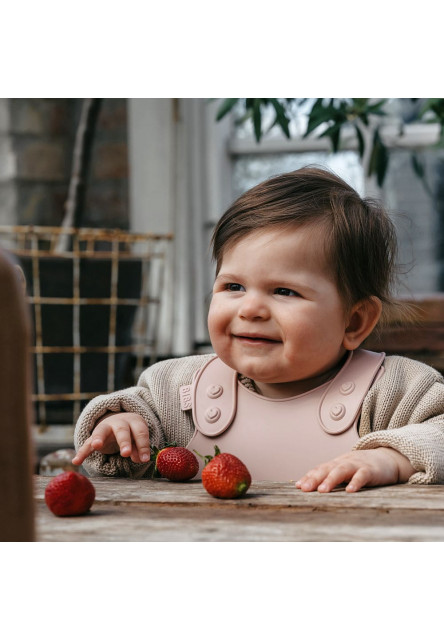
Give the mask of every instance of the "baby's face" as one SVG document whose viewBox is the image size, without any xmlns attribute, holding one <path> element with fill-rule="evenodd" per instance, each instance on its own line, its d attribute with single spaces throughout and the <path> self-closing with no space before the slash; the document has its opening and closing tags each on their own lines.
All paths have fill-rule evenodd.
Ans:
<svg viewBox="0 0 444 640">
<path fill-rule="evenodd" d="M 324 262 L 324 251 L 318 234 L 308 228 L 296 228 L 252 232 L 224 252 L 221 268 L 215 281 L 208 322 L 212 345 L 219 357 L 232 368 L 253 379 L 262 393 L 272 397 L 286 397 L 307 391 L 323 382 L 345 353 L 343 342 L 347 321 L 344 306 L 333 278 Z"/>
</svg>

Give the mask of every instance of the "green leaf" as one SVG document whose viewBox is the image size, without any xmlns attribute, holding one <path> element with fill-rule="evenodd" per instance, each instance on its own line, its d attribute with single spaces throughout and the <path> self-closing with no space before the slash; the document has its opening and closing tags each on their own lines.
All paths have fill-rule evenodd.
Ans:
<svg viewBox="0 0 444 640">
<path fill-rule="evenodd" d="M 270 101 L 274 108 L 276 113 L 276 117 L 275 124 L 279 124 L 286 137 L 290 139 L 290 133 L 289 126 L 290 120 L 287 115 L 284 106 L 276 99 L 271 98 Z"/>
<path fill-rule="evenodd" d="M 196 450 L 195 449 L 193 450 L 204 462 L 204 466 L 205 466 L 212 460 L 214 456 L 210 455 L 205 455 L 205 456 L 201 454 Z M 217 455 L 217 454 L 218 453 L 214 454 Z M 220 454 L 220 451 L 219 452 Z"/>
<path fill-rule="evenodd" d="M 367 108 L 366 110 L 369 114 L 370 113 L 383 116 L 387 113 L 381 108 L 386 104 L 387 100 L 386 98 L 381 100 L 376 103 L 370 103 Z"/>
<path fill-rule="evenodd" d="M 235 98 L 233 99 L 225 99 L 219 108 L 216 115 L 216 121 L 220 121 L 226 114 L 230 112 L 237 103 L 239 100 L 239 98 Z"/>
<path fill-rule="evenodd" d="M 322 124 L 326 124 L 331 126 L 343 124 L 349 120 L 351 114 L 349 104 L 346 100 L 340 100 L 330 99 L 328 104 L 324 104 L 323 99 L 317 99 L 309 115 L 307 129 L 303 137 L 306 137 L 318 127 Z M 334 144 L 337 145 L 337 131 L 333 130 L 327 135 L 331 135 L 335 141 Z"/>
<path fill-rule="evenodd" d="M 254 99 L 253 110 L 253 124 L 256 141 L 259 143 L 262 135 L 262 124 L 261 103 L 261 99 Z"/>
<path fill-rule="evenodd" d="M 251 109 L 247 111 L 246 111 L 239 117 L 235 119 L 235 124 L 237 125 L 241 125 L 245 122 L 251 119 L 252 115 L 252 111 Z"/>
<path fill-rule="evenodd" d="M 339 127 L 333 127 L 329 136 L 332 143 L 333 150 L 335 153 L 339 150 L 340 144 L 340 134 L 341 128 Z"/>
<path fill-rule="evenodd" d="M 332 143 L 332 147 L 335 154 L 339 150 L 340 138 L 341 125 L 339 123 L 335 123 L 323 132 L 319 137 L 329 137 Z"/>
<path fill-rule="evenodd" d="M 431 98 L 427 99 L 420 112 L 420 116 L 421 118 L 425 115 L 430 111 L 436 115 L 437 121 L 443 123 L 444 119 L 444 98 Z"/>
<path fill-rule="evenodd" d="M 305 131 L 304 137 L 306 137 L 319 126 L 323 124 L 331 122 L 336 111 L 329 106 L 319 105 L 316 103 L 310 113 L 306 133 Z"/>
<path fill-rule="evenodd" d="M 276 117 L 273 121 L 269 126 L 266 130 L 265 129 L 264 135 L 267 135 L 275 126 L 279 124 Z"/>
<path fill-rule="evenodd" d="M 377 183 L 379 187 L 382 187 L 384 182 L 389 162 L 389 154 L 386 146 L 381 143 L 378 152 L 378 159 L 376 175 L 377 175 Z"/>
<path fill-rule="evenodd" d="M 358 125 L 354 124 L 357 137 L 359 154 L 360 158 L 363 158 L 365 150 L 365 144 L 363 136 L 361 131 Z"/>
<path fill-rule="evenodd" d="M 322 113 L 322 117 L 324 115 L 326 108 L 323 103 L 323 99 L 322 98 L 318 98 L 313 105 L 310 112 L 309 116 L 309 120 L 313 120 L 318 118 Z"/>
<path fill-rule="evenodd" d="M 381 138 L 378 129 L 376 129 L 373 138 L 373 145 L 369 163 L 368 174 L 370 176 L 374 174 L 376 175 L 377 183 L 379 187 L 382 187 L 383 185 L 387 170 L 389 161 L 389 156 L 388 151 Z"/>
<path fill-rule="evenodd" d="M 367 105 L 368 101 L 368 98 L 353 98 L 351 99 L 355 108 L 355 110 L 359 111 L 364 110 Z"/>
</svg>

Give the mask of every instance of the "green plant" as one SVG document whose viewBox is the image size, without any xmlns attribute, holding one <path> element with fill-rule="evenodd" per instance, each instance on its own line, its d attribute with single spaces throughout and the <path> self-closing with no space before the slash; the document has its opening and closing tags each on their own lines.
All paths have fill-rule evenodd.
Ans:
<svg viewBox="0 0 444 640">
<path fill-rule="evenodd" d="M 276 126 L 280 127 L 286 137 L 290 139 L 290 123 L 295 109 L 304 105 L 309 107 L 307 115 L 307 126 L 303 138 L 313 135 L 320 138 L 325 137 L 329 138 L 333 152 L 340 151 L 341 135 L 345 130 L 354 132 L 357 142 L 358 153 L 361 159 L 366 159 L 365 165 L 368 176 L 374 176 L 379 186 L 383 185 L 389 164 L 390 150 L 384 142 L 381 133 L 381 127 L 384 123 L 385 109 L 389 100 L 385 98 L 376 100 L 369 98 L 318 98 L 310 105 L 307 98 L 231 98 L 222 100 L 215 118 L 219 121 L 236 108 L 238 115 L 236 122 L 251 120 L 256 141 L 259 143 L 269 130 Z M 440 124 L 440 136 L 437 146 L 444 146 L 444 98 L 427 98 L 412 121 L 435 122 Z M 425 184 L 426 188 L 424 165 L 418 153 L 413 151 L 411 155 L 413 168 L 416 174 Z M 271 110 L 274 115 L 271 126 L 264 130 L 264 110 Z M 404 126 L 400 124 L 400 135 Z M 414 102 L 419 99 L 406 99 Z"/>
</svg>

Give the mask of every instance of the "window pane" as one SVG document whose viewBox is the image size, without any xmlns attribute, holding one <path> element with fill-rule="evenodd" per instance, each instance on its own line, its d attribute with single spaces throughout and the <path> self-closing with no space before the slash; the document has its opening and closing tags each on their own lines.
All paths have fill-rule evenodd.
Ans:
<svg viewBox="0 0 444 640">
<path fill-rule="evenodd" d="M 233 164 L 233 193 L 235 198 L 253 186 L 275 175 L 296 170 L 305 166 L 314 164 L 333 171 L 346 181 L 362 195 L 364 195 L 364 179 L 363 170 L 357 153 L 352 151 L 344 151 L 335 154 L 326 152 L 285 153 L 271 154 L 246 154 L 235 158 Z"/>
<path fill-rule="evenodd" d="M 430 150 L 421 153 L 421 157 L 426 167 L 426 178 L 432 193 L 428 192 L 413 170 L 410 150 L 391 150 L 390 155 L 390 162 L 382 193 L 383 200 L 390 211 L 397 229 L 400 252 L 399 258 L 405 272 L 401 279 L 408 291 L 399 290 L 401 294 L 416 293 L 425 294 L 444 290 L 443 265 L 444 261 L 442 244 L 443 230 L 444 198 L 444 151 Z"/>
</svg>

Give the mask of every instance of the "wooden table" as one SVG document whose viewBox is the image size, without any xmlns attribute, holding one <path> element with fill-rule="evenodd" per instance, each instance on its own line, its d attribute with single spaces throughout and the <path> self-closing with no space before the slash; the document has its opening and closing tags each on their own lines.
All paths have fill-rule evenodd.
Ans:
<svg viewBox="0 0 444 640">
<path fill-rule="evenodd" d="M 96 489 L 96 500 L 90 512 L 83 516 L 64 518 L 54 516 L 44 503 L 44 490 L 51 477 L 34 476 L 37 541 L 246 541 L 444 541 L 444 486 L 401 485 L 368 489 L 355 494 L 347 494 L 342 488 L 329 494 L 303 493 L 289 483 L 256 482 L 252 484 L 246 496 L 237 500 L 218 500 L 208 495 L 198 480 L 185 483 L 172 483 L 165 480 L 143 480 L 96 478 L 91 479 Z"/>
</svg>

